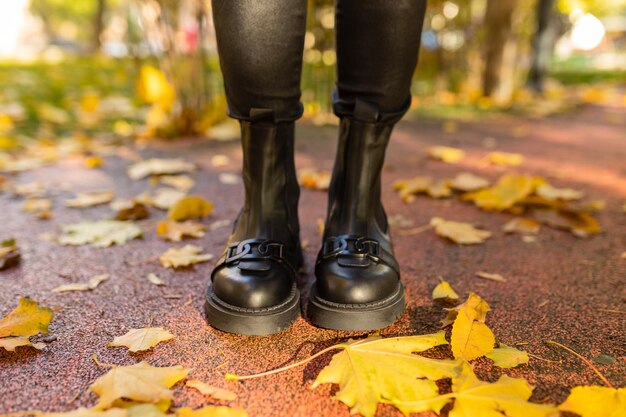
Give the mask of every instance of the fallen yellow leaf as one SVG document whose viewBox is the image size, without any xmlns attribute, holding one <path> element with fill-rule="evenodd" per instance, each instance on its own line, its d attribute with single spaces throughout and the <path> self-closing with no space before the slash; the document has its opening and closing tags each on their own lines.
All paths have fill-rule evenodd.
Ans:
<svg viewBox="0 0 626 417">
<path fill-rule="evenodd" d="M 525 218 L 515 218 L 504 224 L 502 230 L 506 233 L 516 233 L 524 235 L 534 235 L 538 233 L 540 229 L 540 223 L 534 220 Z"/>
<path fill-rule="evenodd" d="M 436 346 L 446 344 L 444 332 L 429 335 L 385 338 L 373 336 L 360 340 L 351 340 L 338 346 L 343 347 L 342 351 L 334 355 L 330 363 L 318 375 L 312 388 L 325 383 L 334 383 L 340 386 L 334 397 L 348 406 L 352 414 L 358 413 L 366 417 L 373 417 L 378 403 L 386 403 L 398 406 L 402 410 L 402 406 L 396 405 L 403 402 L 424 400 L 438 396 L 438 388 L 434 381 L 459 375 L 461 361 L 426 358 L 412 353 L 421 352 Z"/>
<path fill-rule="evenodd" d="M 549 184 L 543 184 L 538 186 L 536 190 L 536 194 L 546 199 L 551 200 L 577 200 L 583 198 L 585 193 L 582 191 L 576 190 L 569 188 L 556 188 Z"/>
<path fill-rule="evenodd" d="M 52 310 L 47 307 L 40 307 L 37 302 L 27 298 L 20 298 L 16 308 L 6 316 L 0 319 L 0 338 L 14 336 L 33 336 L 39 333 L 47 334 L 49 324 L 53 316 Z"/>
<path fill-rule="evenodd" d="M 15 239 L 8 239 L 1 242 L 0 247 L 0 270 L 2 270 L 14 266 L 19 262 L 20 258 L 20 254 L 18 249 L 16 245 Z"/>
<path fill-rule="evenodd" d="M 110 346 L 115 347 L 126 346 L 132 352 L 144 351 L 150 349 L 163 341 L 171 340 L 174 336 L 167 330 L 161 327 L 146 327 L 148 328 L 135 329 L 131 329 L 124 335 L 115 337 L 113 341 L 107 345 Z"/>
<path fill-rule="evenodd" d="M 327 171 L 322 171 L 311 169 L 306 170 L 301 170 L 299 177 L 299 182 L 302 187 L 314 190 L 328 190 L 331 180 L 331 172 Z"/>
<path fill-rule="evenodd" d="M 163 254 L 159 258 L 162 266 L 167 267 L 176 268 L 184 266 L 187 266 L 198 263 L 205 262 L 213 258 L 213 254 L 201 254 L 202 248 L 194 245 L 187 245 L 181 248 L 170 248 Z"/>
<path fill-rule="evenodd" d="M 177 242 L 182 240 L 185 237 L 199 238 L 204 236 L 206 228 L 204 225 L 192 221 L 180 222 L 166 219 L 161 221 L 157 224 L 156 231 L 157 235 L 163 238 L 163 239 Z"/>
<path fill-rule="evenodd" d="M 545 182 L 542 178 L 525 175 L 509 174 L 502 176 L 494 186 L 480 190 L 465 194 L 462 199 L 472 201 L 478 206 L 486 210 L 495 210 L 500 211 L 510 208 L 518 202 L 532 194 L 538 186 Z"/>
<path fill-rule="evenodd" d="M 173 220 L 180 221 L 208 216 L 213 209 L 213 204 L 207 201 L 200 196 L 187 196 L 178 200 L 168 211 L 168 217 Z"/>
<path fill-rule="evenodd" d="M 230 401 L 234 400 L 237 396 L 235 392 L 221 388 L 212 386 L 205 383 L 201 381 L 196 379 L 192 379 L 187 381 L 185 385 L 188 387 L 193 388 L 197 390 L 202 394 L 213 398 L 219 400 Z"/>
<path fill-rule="evenodd" d="M 82 193 L 78 193 L 74 198 L 65 200 L 65 206 L 73 208 L 81 208 L 94 206 L 111 202 L 114 197 L 114 193 L 111 191 L 98 191 L 96 192 Z"/>
<path fill-rule="evenodd" d="M 455 320 L 452 327 L 451 340 L 452 351 L 455 358 L 460 359 L 471 360 L 482 356 L 489 352 L 494 348 L 495 338 L 492 332 L 485 323 L 487 313 L 490 309 L 487 303 L 476 294 L 470 293 L 467 301 L 459 309 Z"/>
<path fill-rule="evenodd" d="M 100 157 L 96 156 L 89 156 L 84 159 L 83 164 L 86 168 L 90 168 L 91 169 L 100 167 L 104 164 L 104 160 Z"/>
<path fill-rule="evenodd" d="M 171 109 L 176 99 L 176 93 L 172 85 L 171 85 L 162 71 L 150 65 L 142 65 L 135 87 L 138 96 L 146 102 L 153 104 L 158 104 L 167 110 Z"/>
<path fill-rule="evenodd" d="M 517 153 L 497 152 L 492 152 L 487 155 L 487 160 L 492 164 L 502 166 L 518 166 L 522 164 L 524 160 L 523 155 Z"/>
<path fill-rule="evenodd" d="M 102 274 L 91 277 L 88 282 L 84 283 L 75 283 L 62 285 L 53 289 L 52 292 L 59 292 L 82 291 L 87 291 L 95 289 L 101 283 L 109 279 L 109 274 Z"/>
<path fill-rule="evenodd" d="M 458 300 L 459 296 L 454 290 L 448 282 L 440 278 L 440 283 L 433 289 L 432 296 L 433 300 L 447 300 L 454 301 Z"/>
<path fill-rule="evenodd" d="M 506 280 L 501 274 L 484 272 L 480 271 L 475 273 L 477 277 L 494 281 L 503 282 L 507 281 Z"/>
<path fill-rule="evenodd" d="M 90 409 L 82 407 L 68 412 L 50 413 L 37 413 L 34 415 L 41 417 L 134 417 L 136 416 L 131 416 L 128 410 L 116 408 L 107 410 L 102 410 Z M 155 417 L 146 415 L 145 417 Z"/>
<path fill-rule="evenodd" d="M 187 175 L 164 175 L 159 177 L 158 177 L 160 184 L 167 185 L 173 187 L 184 192 L 187 192 L 195 186 L 195 182 L 192 178 Z"/>
<path fill-rule="evenodd" d="M 467 192 L 477 190 L 488 187 L 490 183 L 488 180 L 470 173 L 459 173 L 456 177 L 449 182 L 449 186 L 454 189 Z"/>
<path fill-rule="evenodd" d="M 194 410 L 190 408 L 184 407 L 180 408 L 176 410 L 176 417 L 247 417 L 248 415 L 246 411 L 242 409 L 238 408 L 232 408 L 225 406 L 209 406 Z"/>
<path fill-rule="evenodd" d="M 519 350 L 513 347 L 508 346 L 502 343 L 500 343 L 498 348 L 495 348 L 484 356 L 494 361 L 494 365 L 503 368 L 512 368 L 522 364 L 527 364 L 529 361 L 529 355 L 524 351 Z"/>
<path fill-rule="evenodd" d="M 430 223 L 435 229 L 435 231 L 439 236 L 447 238 L 459 244 L 477 244 L 482 243 L 491 236 L 491 232 L 474 228 L 471 224 L 451 221 L 447 221 L 440 218 L 436 217 L 431 219 Z"/>
<path fill-rule="evenodd" d="M 434 146 L 429 148 L 428 148 L 427 152 L 430 157 L 436 159 L 440 160 L 447 163 L 456 163 L 465 157 L 465 153 L 463 150 L 456 148 L 444 146 Z"/>
<path fill-rule="evenodd" d="M 402 201 L 406 203 L 411 202 L 415 200 L 415 195 L 421 193 L 426 192 L 433 182 L 433 178 L 427 177 L 418 176 L 414 178 L 409 180 L 399 180 L 394 182 L 393 186 L 394 190 L 398 191 Z"/>
<path fill-rule="evenodd" d="M 626 415 L 626 388 L 613 388 L 597 386 L 575 386 L 572 390 L 565 402 L 558 406 L 559 410 L 578 414 L 583 417 L 622 417 Z"/>
<path fill-rule="evenodd" d="M 58 237 L 58 242 L 63 245 L 82 245 L 90 243 L 96 247 L 107 247 L 116 244 L 120 245 L 125 243 L 129 240 L 134 239 L 143 235 L 141 229 L 131 222 L 108 220 L 101 220 L 99 221 L 89 221 L 68 225 L 62 227 L 62 235 Z"/>
<path fill-rule="evenodd" d="M 1 347 L 8 351 L 15 351 L 16 348 L 22 346 L 28 346 L 33 347 L 37 349 L 42 349 L 47 345 L 44 343 L 33 343 L 29 340 L 30 336 L 19 336 L 15 337 L 6 337 L 0 338 L 0 347 Z"/>
<path fill-rule="evenodd" d="M 155 274 L 153 273 L 149 273 L 147 276 L 147 280 L 151 283 L 157 286 L 162 286 L 166 285 L 164 281 Z"/>
<path fill-rule="evenodd" d="M 134 180 L 138 180 L 153 175 L 177 174 L 195 171 L 195 164 L 179 159 L 169 159 L 153 158 L 136 163 L 129 167 L 127 171 L 128 176 Z"/>
<path fill-rule="evenodd" d="M 170 389 L 177 382 L 186 377 L 189 371 L 181 366 L 161 367 L 153 367 L 144 361 L 130 366 L 121 366 L 113 365 L 107 373 L 99 378 L 90 386 L 90 390 L 99 396 L 95 409 L 108 409 L 118 398 L 147 403 L 157 403 L 161 401 L 171 399 L 173 395 Z"/>
</svg>

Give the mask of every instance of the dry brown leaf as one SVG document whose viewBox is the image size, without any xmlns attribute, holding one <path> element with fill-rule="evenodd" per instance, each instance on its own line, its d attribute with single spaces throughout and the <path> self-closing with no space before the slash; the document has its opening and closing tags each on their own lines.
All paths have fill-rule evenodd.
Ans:
<svg viewBox="0 0 626 417">
<path fill-rule="evenodd" d="M 16 245 L 15 239 L 8 239 L 1 242 L 0 247 L 0 270 L 1 270 L 17 265 L 20 259 L 20 254 L 18 249 Z"/>
<path fill-rule="evenodd" d="M 161 266 L 175 268 L 187 266 L 194 264 L 208 261 L 213 258 L 213 254 L 201 254 L 203 248 L 193 245 L 187 245 L 181 248 L 171 248 L 159 257 Z"/>
<path fill-rule="evenodd" d="M 435 229 L 435 231 L 439 236 L 447 238 L 459 244 L 477 244 L 482 243 L 491 236 L 491 232 L 474 228 L 471 224 L 452 221 L 447 221 L 441 218 L 436 217 L 431 219 L 430 223 Z"/>
<path fill-rule="evenodd" d="M 173 241 L 177 242 L 182 240 L 184 237 L 199 238 L 204 236 L 204 230 L 206 230 L 206 226 L 196 222 L 191 221 L 179 222 L 167 219 L 161 221 L 157 224 L 156 231 L 157 235 L 165 240 Z"/>
<path fill-rule="evenodd" d="M 109 274 L 99 274 L 101 275 L 96 275 L 89 279 L 89 281 L 85 283 L 74 283 L 62 285 L 57 287 L 52 290 L 54 292 L 60 292 L 83 291 L 88 291 L 96 289 L 99 285 L 101 283 L 109 279 Z"/>
<path fill-rule="evenodd" d="M 65 206 L 73 208 L 82 208 L 94 206 L 108 203 L 112 201 L 114 197 L 114 193 L 111 191 L 97 191 L 93 192 L 83 193 L 78 193 L 74 198 L 65 200 Z"/>
<path fill-rule="evenodd" d="M 514 218 L 505 224 L 502 229 L 506 233 L 516 233 L 524 235 L 534 235 L 538 233 L 540 229 L 540 223 L 534 220 L 525 218 Z"/>
<path fill-rule="evenodd" d="M 145 160 L 132 165 L 127 172 L 130 178 L 134 180 L 138 180 L 153 175 L 176 174 L 190 172 L 195 170 L 195 164 L 179 159 L 166 159 L 154 158 L 152 159 Z"/>
<path fill-rule="evenodd" d="M 180 221 L 204 217 L 211 213 L 214 207 L 212 203 L 197 195 L 190 196 L 186 196 L 177 201 L 168 211 L 168 217 L 173 220 Z"/>
<path fill-rule="evenodd" d="M 456 163 L 465 157 L 465 153 L 463 150 L 456 148 L 444 146 L 434 146 L 427 149 L 427 155 L 434 159 L 440 160 L 447 163 Z"/>
<path fill-rule="evenodd" d="M 124 207 L 118 210 L 115 217 L 115 220 L 125 221 L 128 220 L 140 220 L 145 219 L 149 217 L 149 212 L 145 205 L 141 203 L 136 201 L 132 201 L 130 206 Z"/>
<path fill-rule="evenodd" d="M 502 282 L 506 282 L 506 280 L 502 275 L 495 273 L 490 273 L 486 272 L 481 271 L 474 273 L 477 277 L 494 281 Z"/>
<path fill-rule="evenodd" d="M 591 214 L 567 210 L 540 209 L 536 208 L 531 211 L 534 218 L 541 222 L 556 228 L 568 230 L 578 237 L 586 237 L 601 232 L 601 228 L 599 223 Z"/>
<path fill-rule="evenodd" d="M 124 346 L 128 348 L 130 352 L 135 352 L 149 350 L 161 342 L 173 339 L 174 336 L 168 331 L 161 327 L 146 327 L 148 328 L 135 329 L 131 329 L 124 335 L 115 337 L 113 341 L 106 346 L 119 347 Z"/>
<path fill-rule="evenodd" d="M 195 379 L 187 380 L 185 386 L 198 390 L 202 394 L 213 398 L 218 400 L 231 401 L 237 398 L 237 394 L 229 390 L 209 385 L 199 380 Z"/>
<path fill-rule="evenodd" d="M 490 183 L 487 179 L 477 176 L 471 173 L 460 173 L 448 183 L 451 188 L 458 190 L 467 192 L 474 191 L 484 188 L 488 187 Z"/>
</svg>

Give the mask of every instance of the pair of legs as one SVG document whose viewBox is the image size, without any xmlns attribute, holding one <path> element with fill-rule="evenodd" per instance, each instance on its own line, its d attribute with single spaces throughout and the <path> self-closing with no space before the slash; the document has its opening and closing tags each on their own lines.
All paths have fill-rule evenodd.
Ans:
<svg viewBox="0 0 626 417">
<path fill-rule="evenodd" d="M 226 249 L 212 274 L 205 307 L 209 323 L 222 330 L 245 334 L 269 334 L 286 328 L 299 314 L 299 293 L 296 287 L 296 272 L 302 266 L 297 209 L 299 193 L 294 164 L 294 122 L 301 116 L 300 85 L 307 5 L 306 0 L 213 0 L 213 11 L 220 59 L 230 116 L 241 121 L 245 201 Z M 333 98 L 333 111 L 341 119 L 337 154 L 330 188 L 325 233 L 316 264 L 316 282 L 312 288 L 308 309 L 309 319 L 316 325 L 334 329 L 360 330 L 380 328 L 392 323 L 404 311 L 404 295 L 388 231 L 386 216 L 380 200 L 380 176 L 387 144 L 394 124 L 400 120 L 409 107 L 411 78 L 417 62 L 426 0 L 336 0 L 336 23 L 337 80 Z"/>
</svg>

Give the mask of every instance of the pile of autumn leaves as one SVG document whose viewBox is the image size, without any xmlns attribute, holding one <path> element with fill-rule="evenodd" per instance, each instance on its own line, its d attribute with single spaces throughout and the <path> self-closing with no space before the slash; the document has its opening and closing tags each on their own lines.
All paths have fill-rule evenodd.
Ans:
<svg viewBox="0 0 626 417">
<path fill-rule="evenodd" d="M 515 219 L 504 227 L 504 232 L 515 232 L 525 235 L 535 235 L 542 224 L 569 231 L 580 238 L 601 232 L 600 224 L 593 216 L 593 212 L 602 208 L 602 202 L 592 202 L 584 205 L 578 201 L 584 196 L 584 192 L 569 188 L 558 188 L 551 185 L 543 178 L 526 174 L 510 173 L 504 174 L 493 185 L 486 179 L 470 173 L 460 173 L 453 179 L 435 179 L 430 177 L 420 176 L 407 180 L 396 181 L 393 186 L 404 202 L 412 202 L 417 194 L 425 194 L 433 198 L 448 198 L 458 194 L 461 200 L 471 202 L 485 211 L 507 212 L 516 215 L 525 215 Z M 475 230 L 471 225 L 434 218 L 431 223 L 437 233 L 458 243 L 465 244 L 479 243 L 492 235 L 487 231 Z M 428 150 L 429 157 L 448 163 L 455 163 L 464 157 L 464 152 L 459 149 L 436 145 Z M 519 154 L 500 152 L 492 152 L 485 157 L 486 162 L 500 166 L 520 166 L 525 158 Z"/>
<path fill-rule="evenodd" d="M 500 343 L 496 348 L 496 338 L 486 323 L 489 306 L 478 294 L 470 293 L 465 302 L 447 310 L 447 315 L 442 322 L 444 327 L 452 326 L 448 344 L 445 331 L 424 335 L 383 338 L 376 335 L 331 346 L 295 364 L 256 375 L 240 376 L 226 373 L 226 380 L 245 380 L 285 371 L 308 362 L 328 352 L 336 351 L 329 364 L 321 370 L 311 388 L 327 383 L 337 384 L 339 388 L 333 398 L 347 405 L 352 413 L 373 417 L 379 403 L 393 405 L 404 413 L 431 411 L 438 413 L 452 402 L 449 417 L 482 416 L 539 417 L 557 416 L 560 411 L 574 412 L 584 417 L 621 416 L 626 412 L 626 388 L 591 386 L 574 387 L 565 402 L 560 405 L 529 403 L 533 389 L 525 379 L 503 376 L 493 383 L 480 380 L 473 371 L 470 361 L 483 356 L 493 360 L 495 366 L 509 368 L 528 363 L 528 353 Z M 242 417 L 248 415 L 242 409 L 211 405 L 195 410 L 185 407 L 176 409 L 174 414 L 168 414 L 173 396 L 171 387 L 188 377 L 189 370 L 180 366 L 154 367 L 143 361 L 129 366 L 103 365 L 94 358 L 97 364 L 111 369 L 91 384 L 89 389 L 100 398 L 91 409 L 82 408 L 66 413 L 51 413 L 31 412 L 27 414 L 45 417 L 141 417 L 145 416 L 210 417 Z M 23 345 L 33 345 L 28 338 L 47 331 L 53 312 L 29 299 L 21 299 L 17 308 L 0 320 L 0 346 L 10 350 Z M 133 352 L 146 350 L 174 336 L 163 328 L 150 328 L 134 329 L 112 341 L 108 346 L 126 346 Z M 187 380 L 186 385 L 216 399 L 230 401 L 237 397 L 234 392 L 211 386 L 197 380 Z M 449 284 L 443 280 L 433 291 L 433 299 L 456 303 L 458 296 Z M 452 359 L 439 359 L 419 354 L 441 345 L 449 345 Z M 436 381 L 451 378 L 451 392 L 442 392 Z"/>
</svg>

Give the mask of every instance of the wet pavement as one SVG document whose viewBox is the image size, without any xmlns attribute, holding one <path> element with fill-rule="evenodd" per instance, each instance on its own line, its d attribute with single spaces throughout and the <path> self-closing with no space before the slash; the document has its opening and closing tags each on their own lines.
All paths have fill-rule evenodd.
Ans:
<svg viewBox="0 0 626 417">
<path fill-rule="evenodd" d="M 615 386 L 624 386 L 626 363 L 625 315 L 626 241 L 626 121 L 612 109 L 591 108 L 572 114 L 539 119 L 505 116 L 497 119 L 456 123 L 410 118 L 396 128 L 390 145 L 383 181 L 383 197 L 388 214 L 412 222 L 412 228 L 426 224 L 434 217 L 470 222 L 493 233 L 493 237 L 481 245 L 459 246 L 437 237 L 432 230 L 415 235 L 401 235 L 397 226 L 392 235 L 407 292 L 408 310 L 397 323 L 379 332 L 384 335 L 424 334 L 437 331 L 444 312 L 429 297 L 441 274 L 463 298 L 470 290 L 479 294 L 493 307 L 487 321 L 499 341 L 559 363 L 531 358 L 530 364 L 506 371 L 491 367 L 487 359 L 476 360 L 478 377 L 493 381 L 503 374 L 525 378 L 536 387 L 533 400 L 540 402 L 561 402 L 573 385 L 602 384 L 596 374 L 578 359 L 557 347 L 544 345 L 546 339 L 563 343 L 590 359 L 602 354 L 616 360 L 611 364 L 595 364 Z M 0 414 L 25 410 L 64 411 L 95 404 L 95 395 L 86 388 L 108 369 L 96 366 L 93 356 L 103 363 L 129 365 L 145 359 L 154 366 L 182 365 L 192 369 L 190 377 L 236 391 L 239 397 L 230 405 L 244 407 L 251 416 L 349 416 L 348 407 L 331 399 L 332 385 L 308 389 L 317 372 L 330 361 L 329 353 L 303 367 L 263 378 L 239 383 L 223 381 L 223 373 L 249 374 L 263 371 L 309 355 L 339 341 L 365 334 L 316 329 L 300 317 L 290 329 L 269 337 L 247 337 L 227 334 L 208 327 L 202 316 L 203 295 L 212 266 L 210 262 L 179 271 L 161 268 L 156 257 L 175 244 L 158 239 L 153 229 L 165 213 L 151 208 L 152 218 L 140 223 L 146 235 L 119 247 L 96 249 L 89 246 L 66 247 L 37 238 L 41 233 L 54 232 L 60 225 L 109 217 L 112 211 L 106 206 L 83 209 L 62 208 L 62 201 L 75 191 L 110 188 L 120 197 L 133 197 L 149 188 L 148 182 L 128 179 L 125 167 L 142 156 L 183 157 L 198 164 L 194 192 L 216 203 L 208 222 L 234 218 L 241 204 L 242 186 L 219 182 L 220 173 L 238 173 L 241 159 L 237 142 L 215 142 L 192 139 L 154 144 L 145 149 L 123 148 L 99 170 L 84 169 L 79 158 L 19 175 L 19 182 L 42 180 L 55 199 L 54 217 L 44 222 L 21 210 L 23 200 L 1 193 L 1 238 L 16 237 L 22 253 L 20 266 L 0 272 L 0 316 L 14 309 L 20 296 L 29 296 L 46 306 L 59 307 L 49 331 L 57 339 L 42 351 L 22 347 L 13 353 L 0 350 Z M 606 208 L 597 214 L 604 232 L 586 240 L 543 226 L 535 242 L 523 242 L 519 235 L 505 235 L 500 227 L 514 216 L 501 213 L 488 213 L 458 199 L 438 200 L 420 195 L 412 204 L 403 204 L 390 185 L 396 180 L 423 174 L 444 179 L 464 170 L 495 180 L 504 170 L 485 164 L 483 158 L 495 144 L 494 150 L 523 153 L 526 163 L 512 171 L 544 176 L 555 186 L 585 190 L 588 200 L 605 200 Z M 321 191 L 302 190 L 300 215 L 307 265 L 300 281 L 304 303 L 313 277 L 313 264 L 321 239 L 317 220 L 325 216 L 326 196 Z M 297 168 L 332 168 L 337 128 L 298 124 Z M 176 336 L 148 352 L 135 354 L 105 345 L 130 329 L 151 325 L 165 327 Z M 425 150 L 434 144 L 461 147 L 468 155 L 457 165 L 426 159 Z M 102 272 L 112 276 L 92 292 L 55 294 L 50 289 L 71 282 L 82 282 Z M 186 243 L 196 244 L 219 256 L 230 228 L 221 228 Z M 214 402 L 178 383 L 173 405 L 196 408 Z M 506 279 L 505 283 L 476 278 L 477 270 L 502 274 Z M 145 279 L 147 273 L 154 272 L 168 284 L 158 288 Z M 231 162 L 217 168 L 210 162 L 213 155 L 228 155 Z M 392 406 L 379 406 L 378 416 L 401 416 Z"/>
</svg>

